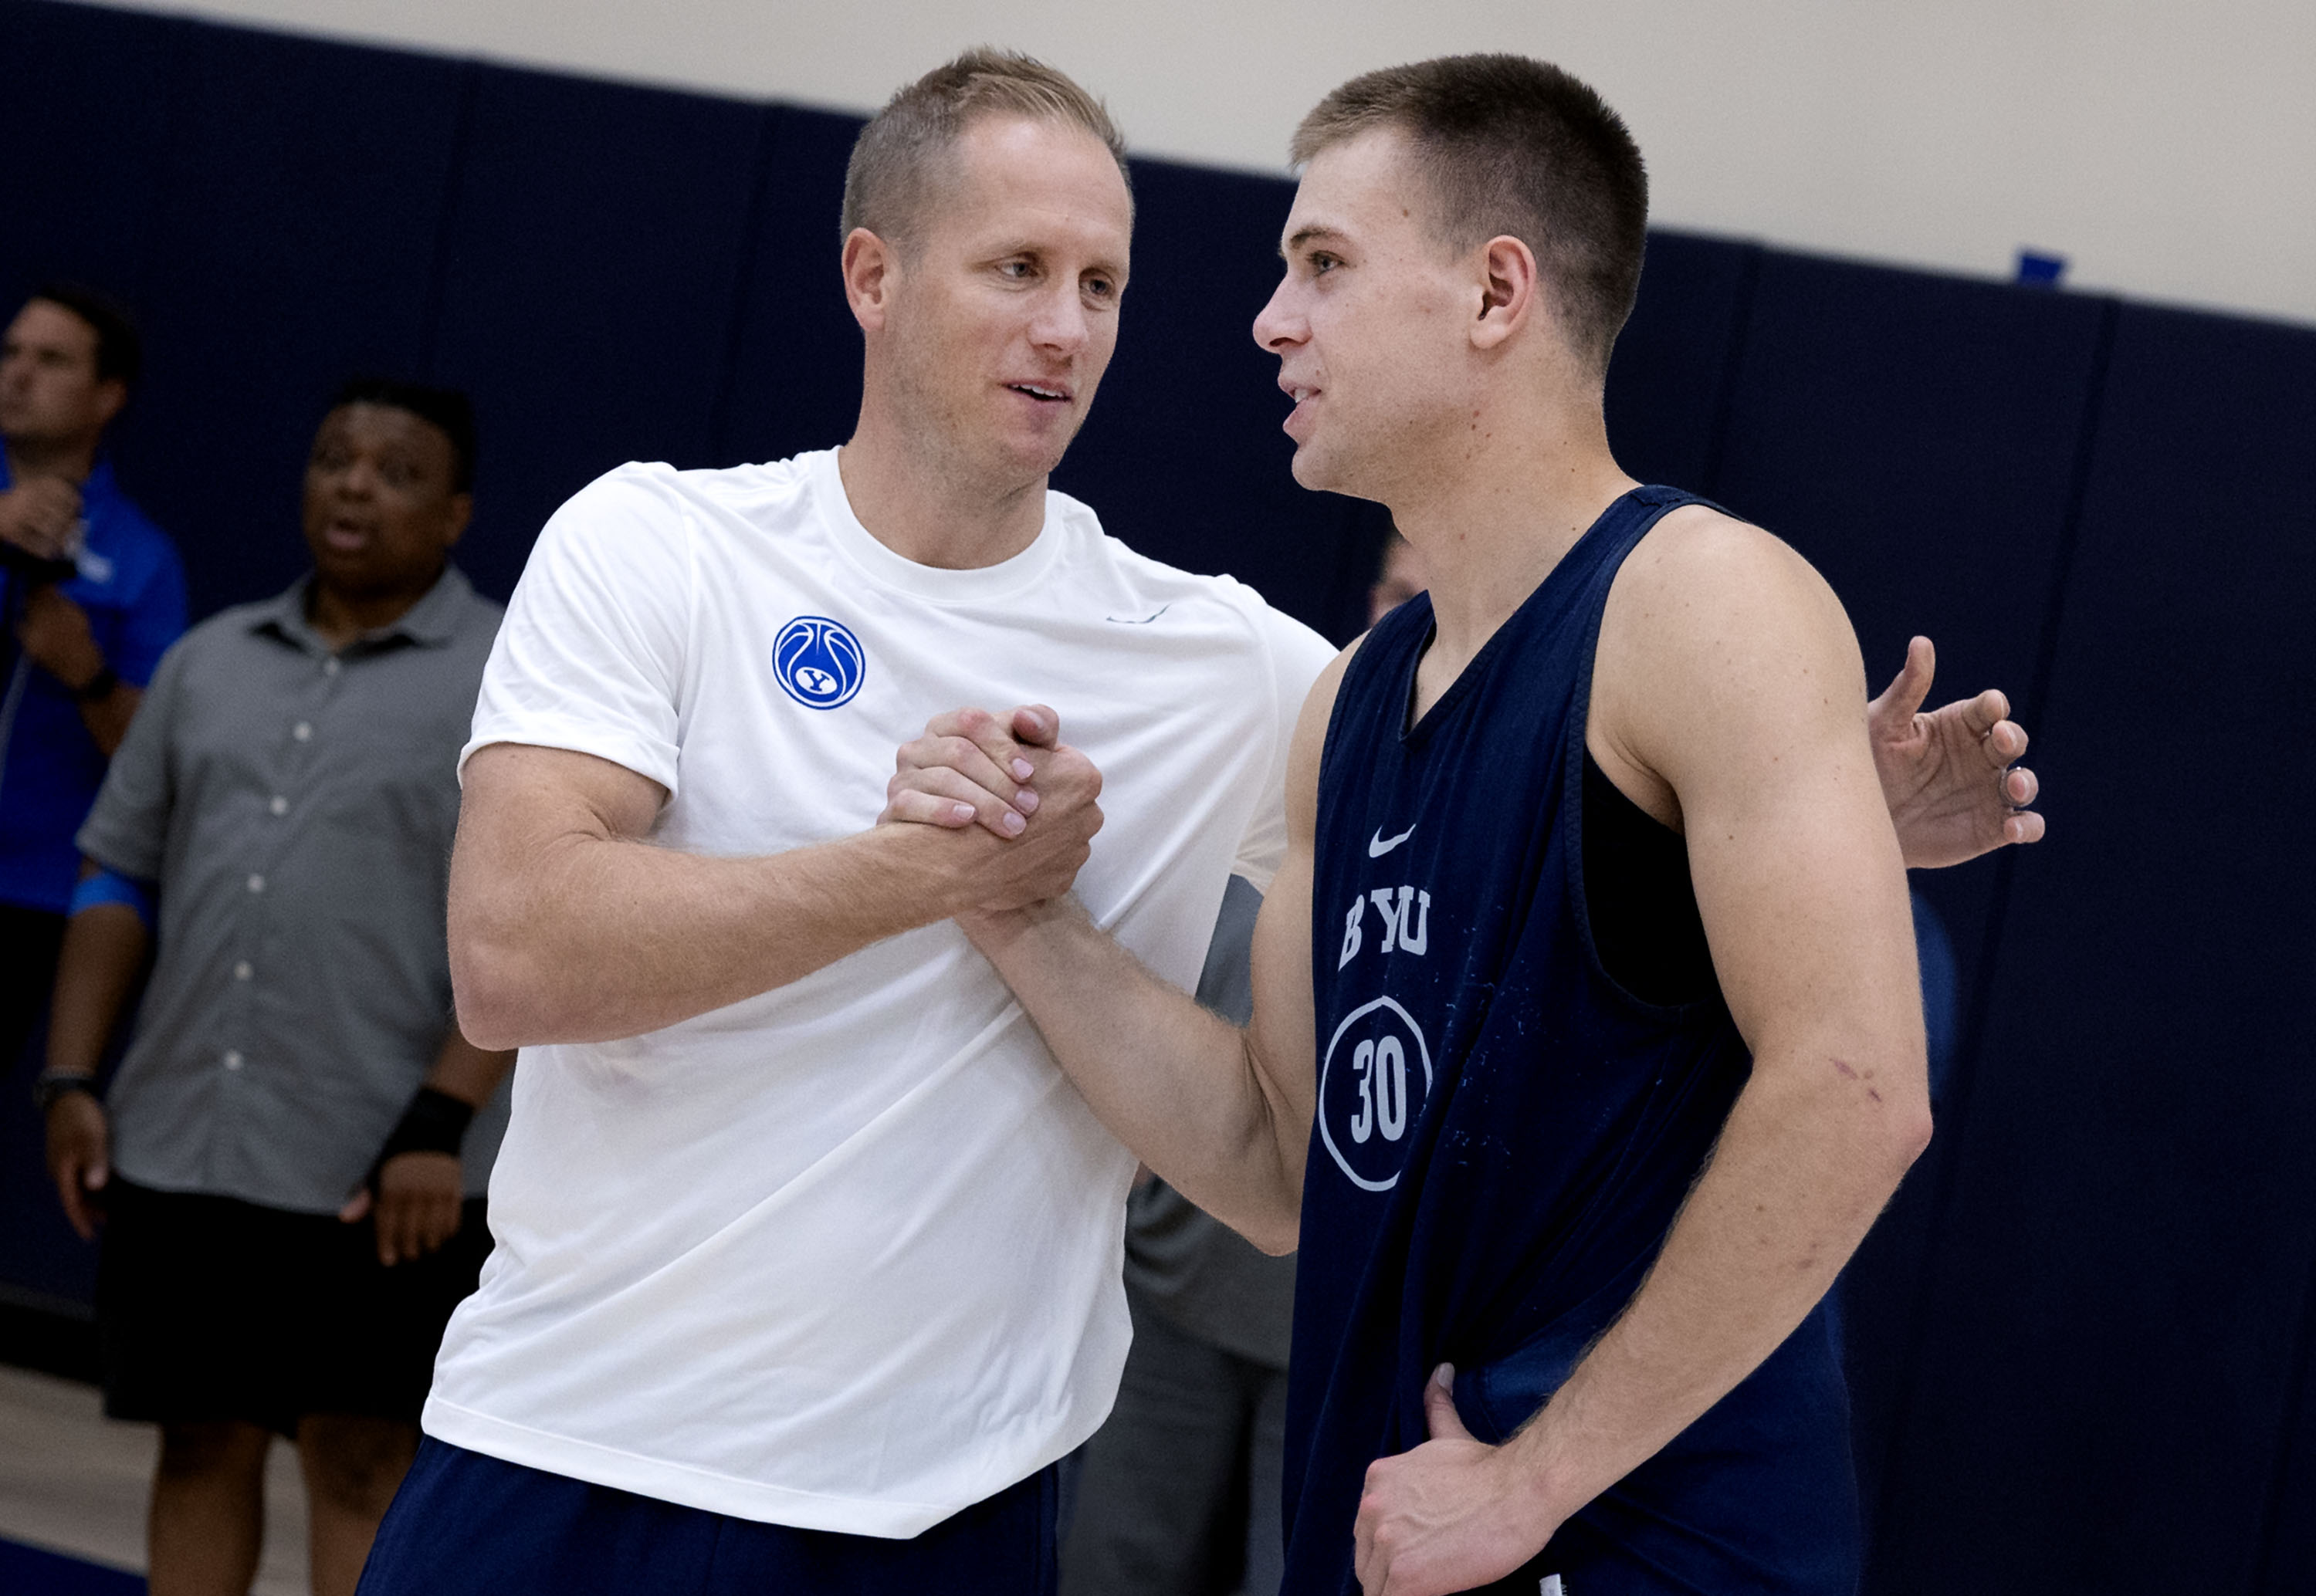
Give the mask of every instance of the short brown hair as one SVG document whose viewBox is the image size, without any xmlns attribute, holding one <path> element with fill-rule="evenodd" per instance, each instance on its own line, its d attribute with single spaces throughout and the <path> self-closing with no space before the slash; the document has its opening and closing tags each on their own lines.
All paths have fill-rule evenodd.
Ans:
<svg viewBox="0 0 2316 1596">
<path fill-rule="evenodd" d="M 1451 248 L 1462 250 L 1502 235 L 1519 238 L 1536 253 L 1570 343 L 1602 368 L 1635 299 L 1645 242 L 1648 182 L 1640 150 L 1623 120 L 1590 87 L 1557 66 L 1516 55 L 1491 54 L 1444 58 L 1366 74 L 1338 87 L 1303 120 L 1293 138 L 1291 157 L 1299 166 L 1328 147 L 1380 126 L 1406 135 L 1433 200 L 1435 230 Z"/>
<path fill-rule="evenodd" d="M 862 227 L 899 244 L 908 242 L 922 220 L 932 167 L 946 157 L 972 121 L 988 115 L 1011 115 L 1079 127 L 1100 140 L 1109 151 L 1131 195 L 1123 137 L 1102 103 L 1067 75 L 1024 54 L 983 47 L 971 49 L 899 91 L 861 130 L 848 162 L 841 216 L 841 237 Z"/>
<path fill-rule="evenodd" d="M 123 304 L 102 290 L 83 283 L 58 281 L 42 285 L 25 302 L 43 301 L 72 313 L 96 334 L 95 375 L 99 382 L 116 380 L 133 389 L 141 375 L 142 345 L 134 317 Z"/>
</svg>

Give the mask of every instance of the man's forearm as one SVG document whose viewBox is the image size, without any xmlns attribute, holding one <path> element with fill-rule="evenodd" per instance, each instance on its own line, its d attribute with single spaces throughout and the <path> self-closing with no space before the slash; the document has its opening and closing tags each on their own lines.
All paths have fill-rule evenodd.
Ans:
<svg viewBox="0 0 2316 1596">
<path fill-rule="evenodd" d="M 490 1101 L 517 1057 L 513 1050 L 490 1051 L 475 1046 L 454 1025 L 423 1084 L 477 1109 Z"/>
<path fill-rule="evenodd" d="M 151 936 L 137 910 L 122 903 L 99 903 L 73 915 L 67 922 L 58 965 L 47 1050 L 47 1067 L 50 1072 L 95 1074 L 149 949 Z"/>
<path fill-rule="evenodd" d="M 1013 989 L 1061 1066 L 1100 1120 L 1152 1170 L 1203 1209 L 1270 1252 L 1290 1251 L 1296 1244 L 1308 1120 L 1261 1065 L 1253 1036 L 1199 1006 L 1190 996 L 1158 979 L 1090 919 L 1073 899 L 1064 899 L 1020 914 L 966 920 L 967 930 Z"/>
<path fill-rule="evenodd" d="M 1828 1055 L 1824 1063 L 1761 1060 L 1640 1292 L 1539 1414 L 1505 1449 L 1533 1489 L 1539 1512 L 1555 1525 L 1664 1446 L 1744 1379 L 1786 1339 L 1828 1290 L 1928 1139 L 1928 1107 L 1892 1085 L 1886 1103 L 1853 1073 L 1828 1083 L 1824 1069 L 1849 1070 Z"/>
<path fill-rule="evenodd" d="M 116 681 L 107 694 L 97 699 L 82 703 L 79 709 L 85 727 L 107 759 L 116 752 L 142 699 L 142 690 L 125 682 Z"/>
<path fill-rule="evenodd" d="M 450 949 L 460 1025 L 467 1037 L 483 1049 L 624 1038 L 655 1030 L 795 981 L 880 939 L 947 918 L 957 908 L 935 891 L 931 860 L 952 838 L 921 827 L 883 829 L 763 858 L 713 858 L 619 838 L 572 835 L 550 845 L 520 869 L 480 884 L 454 866 L 450 906 Z"/>
</svg>

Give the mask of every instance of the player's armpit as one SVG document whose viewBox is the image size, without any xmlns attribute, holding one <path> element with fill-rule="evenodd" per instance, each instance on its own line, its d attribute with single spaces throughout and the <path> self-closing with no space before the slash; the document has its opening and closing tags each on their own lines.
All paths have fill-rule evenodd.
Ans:
<svg viewBox="0 0 2316 1596">
<path fill-rule="evenodd" d="M 1701 509 L 1645 538 L 1611 590 L 1596 665 L 1590 743 L 1620 787 L 1636 776 L 1677 814 L 1687 838 L 1692 879 L 1723 992 L 1761 1069 L 1805 1047 L 1839 1053 L 1851 1067 L 1893 1072 L 1885 1092 L 1868 1079 L 1848 1095 L 1897 1124 L 1906 1143 L 1922 1102 L 1920 1005 L 1902 864 L 1867 739 L 1862 663 L 1844 612 L 1823 580 L 1785 545 L 1759 530 Z"/>
<path fill-rule="evenodd" d="M 1862 666 L 1839 605 L 1806 563 L 1766 534 L 1703 510 L 1670 519 L 1636 550 L 1611 592 L 1598 652 L 1589 744 L 1610 777 L 1645 807 L 1684 826 L 1700 911 L 1724 994 L 1755 1060 L 1750 1077 L 1641 1290 L 1534 1423 L 1511 1442 L 1563 1517 L 1645 1459 L 1720 1399 L 1788 1336 L 1830 1285 L 1929 1137 L 1921 1014 L 1902 867 L 1866 739 Z"/>
</svg>

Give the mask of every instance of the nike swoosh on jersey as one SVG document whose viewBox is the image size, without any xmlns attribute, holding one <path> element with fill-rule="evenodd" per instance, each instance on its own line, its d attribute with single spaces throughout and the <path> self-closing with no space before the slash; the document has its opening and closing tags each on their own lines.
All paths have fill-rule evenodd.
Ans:
<svg viewBox="0 0 2316 1596">
<path fill-rule="evenodd" d="M 1105 616 L 1106 620 L 1116 624 L 1135 625 L 1146 625 L 1155 621 L 1171 608 L 1171 602 L 1146 616 L 1136 617 L 1124 617 L 1114 616 Z"/>
<path fill-rule="evenodd" d="M 1379 827 L 1371 838 L 1367 850 L 1369 858 L 1378 858 L 1388 853 L 1407 840 L 1416 828 L 1411 827 L 1408 830 L 1388 839 L 1382 838 Z"/>
</svg>

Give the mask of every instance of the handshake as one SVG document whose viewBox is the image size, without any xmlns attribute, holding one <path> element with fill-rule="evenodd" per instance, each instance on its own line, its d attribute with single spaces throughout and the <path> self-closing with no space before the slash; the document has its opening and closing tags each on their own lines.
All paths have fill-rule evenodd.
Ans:
<svg viewBox="0 0 2316 1596">
<path fill-rule="evenodd" d="M 947 864 L 959 918 L 968 920 L 1027 908 L 1067 894 L 1104 820 L 1098 802 L 1103 778 L 1084 753 L 1060 742 L 1058 714 L 1046 705 L 1023 705 L 1002 715 L 978 709 L 959 709 L 934 718 L 921 737 L 901 747 L 878 825 L 920 825 L 960 834 Z"/>
</svg>

